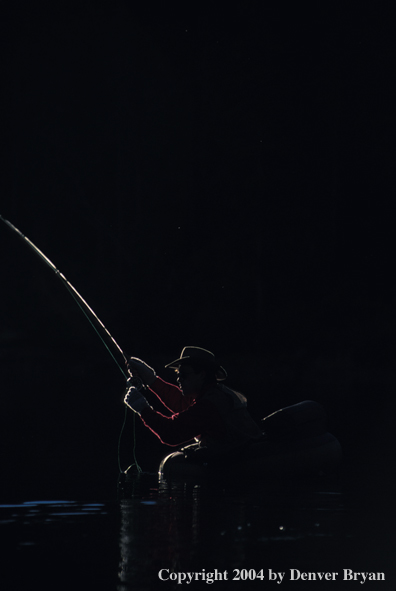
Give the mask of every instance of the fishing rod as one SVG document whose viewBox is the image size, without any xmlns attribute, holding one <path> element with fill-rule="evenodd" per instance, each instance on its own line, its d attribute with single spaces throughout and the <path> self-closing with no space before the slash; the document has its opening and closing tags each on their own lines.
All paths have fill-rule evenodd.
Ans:
<svg viewBox="0 0 396 591">
<path fill-rule="evenodd" d="M 106 327 L 86 301 L 65 276 L 43 252 L 25 235 L 9 221 L 0 215 L 0 219 L 14 232 L 49 266 L 62 283 L 67 289 L 97 334 L 118 367 L 124 377 L 128 379 L 128 387 L 132 385 L 139 389 L 143 387 L 143 382 L 139 377 L 133 376 L 128 367 L 128 360 L 124 352 Z M 121 366 L 92 319 L 93 318 L 97 324 L 105 333 L 113 346 L 120 354 L 124 360 L 125 364 L 125 369 Z M 124 429 L 127 413 L 125 408 L 125 416 L 121 431 L 119 438 L 118 451 L 119 451 L 121 437 Z M 135 458 L 136 465 L 139 471 L 141 470 Z M 119 460 L 119 467 L 121 472 L 120 464 Z"/>
<path fill-rule="evenodd" d="M 89 321 L 117 365 L 120 370 L 126 378 L 130 376 L 128 371 L 121 367 L 113 353 L 108 346 L 106 342 L 93 322 L 91 318 L 92 317 L 105 333 L 114 347 L 116 348 L 123 358 L 126 366 L 128 363 L 128 359 L 123 351 L 112 335 L 78 291 L 74 287 L 47 256 L 25 235 L 9 221 L 0 215 L 0 219 L 10 228 L 47 264 L 61 281 Z"/>
</svg>

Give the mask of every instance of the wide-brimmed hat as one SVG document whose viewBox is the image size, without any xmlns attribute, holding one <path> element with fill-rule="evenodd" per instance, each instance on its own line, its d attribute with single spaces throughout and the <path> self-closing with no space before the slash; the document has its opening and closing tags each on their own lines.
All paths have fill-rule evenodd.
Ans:
<svg viewBox="0 0 396 591">
<path fill-rule="evenodd" d="M 227 379 L 227 372 L 220 364 L 213 353 L 205 349 L 198 347 L 188 346 L 183 348 L 180 358 L 179 358 L 164 367 L 168 368 L 177 369 L 183 364 L 186 364 L 190 361 L 196 361 L 203 362 L 201 363 L 216 370 L 216 380 L 221 381 Z"/>
</svg>

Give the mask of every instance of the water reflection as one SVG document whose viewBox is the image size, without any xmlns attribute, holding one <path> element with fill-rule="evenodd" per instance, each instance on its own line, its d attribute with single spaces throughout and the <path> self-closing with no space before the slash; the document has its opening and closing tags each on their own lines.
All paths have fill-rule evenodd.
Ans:
<svg viewBox="0 0 396 591">
<path fill-rule="evenodd" d="M 378 493 L 362 494 L 362 485 L 346 488 L 335 482 L 297 482 L 262 484 L 250 484 L 236 481 L 227 487 L 158 483 L 156 475 L 143 474 L 132 478 L 117 489 L 114 482 L 114 498 L 108 502 L 97 498 L 84 501 L 65 500 L 12 502 L 0 504 L 1 563 L 0 589 L 27 591 L 37 583 L 41 590 L 64 589 L 119 591 L 155 589 L 184 588 L 172 579 L 174 573 L 197 573 L 201 578 L 197 585 L 202 585 L 202 577 L 217 576 L 215 588 L 227 585 L 236 589 L 245 588 L 242 584 L 230 584 L 238 569 L 246 576 L 257 576 L 255 588 L 265 587 L 269 570 L 289 573 L 292 568 L 308 572 L 328 571 L 341 572 L 345 567 L 359 571 L 384 571 L 387 577 L 386 583 L 378 585 L 378 591 L 394 591 L 396 579 L 393 565 L 396 536 L 389 520 L 391 514 L 382 490 L 377 487 Z M 293 581 L 292 588 L 307 588 L 307 582 Z M 355 587 L 355 582 L 348 582 L 345 587 L 349 591 Z M 333 589 L 345 589 L 341 580 Z M 284 581 L 281 588 L 289 588 Z M 313 582 L 308 588 L 317 588 Z M 262 572 L 264 580 L 258 579 Z"/>
<path fill-rule="evenodd" d="M 126 591 L 132 584 L 145 588 L 164 588 L 159 578 L 169 579 L 171 573 L 191 572 L 202 578 L 209 573 L 216 573 L 219 578 L 226 572 L 229 580 L 237 574 L 237 569 L 245 569 L 257 573 L 264 572 L 266 577 L 269 569 L 287 570 L 297 564 L 300 568 L 329 569 L 331 564 L 335 566 L 341 550 L 340 537 L 345 540 L 343 524 L 344 507 L 342 493 L 336 490 L 318 490 L 313 487 L 267 486 L 241 487 L 238 483 L 226 489 L 184 484 L 149 484 L 137 479 L 130 483 L 130 489 L 120 501 L 121 513 L 119 591 Z M 173 581 L 174 588 L 180 588 L 179 582 Z"/>
<path fill-rule="evenodd" d="M 44 589 L 76 588 L 80 589 L 103 588 L 97 584 L 112 581 L 115 585 L 116 561 L 116 530 L 111 531 L 111 507 L 102 502 L 87 502 L 63 500 L 35 500 L 18 503 L 4 503 L 0 505 L 1 557 L 0 588 L 10 590 L 27 591 L 37 584 L 37 588 Z M 107 537 L 112 532 L 110 543 Z M 112 553 L 111 544 L 115 545 Z"/>
</svg>

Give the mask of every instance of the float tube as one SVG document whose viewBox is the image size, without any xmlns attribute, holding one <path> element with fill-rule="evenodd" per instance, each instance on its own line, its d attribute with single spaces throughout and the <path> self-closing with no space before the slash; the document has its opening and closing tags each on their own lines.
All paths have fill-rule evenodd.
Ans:
<svg viewBox="0 0 396 591">
<path fill-rule="evenodd" d="M 328 432 L 326 426 L 326 414 L 322 405 L 313 401 L 304 401 L 297 404 L 283 408 L 261 420 L 263 432 L 261 439 L 244 447 L 219 456 L 210 456 L 196 444 L 185 447 L 178 451 L 168 455 L 161 461 L 159 468 L 159 478 L 164 481 L 179 480 L 197 480 L 229 477 L 266 479 L 270 476 L 277 477 L 314 476 L 332 474 L 342 462 L 342 452 L 340 444 L 334 435 Z"/>
</svg>

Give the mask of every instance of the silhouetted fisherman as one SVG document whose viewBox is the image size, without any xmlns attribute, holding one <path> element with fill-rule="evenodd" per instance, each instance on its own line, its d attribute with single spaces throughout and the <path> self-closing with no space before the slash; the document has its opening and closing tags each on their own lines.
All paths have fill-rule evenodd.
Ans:
<svg viewBox="0 0 396 591">
<path fill-rule="evenodd" d="M 184 347 L 180 357 L 165 367 L 176 370 L 179 387 L 166 382 L 157 376 L 154 369 L 138 358 L 131 358 L 128 363 L 133 373 L 138 373 L 142 380 L 173 415 L 167 416 L 154 410 L 140 391 L 134 385 L 129 388 L 124 400 L 125 404 L 140 416 L 144 424 L 166 445 L 176 446 L 197 441 L 190 449 L 196 459 L 214 457 L 243 449 L 251 442 L 261 438 L 261 431 L 248 412 L 246 398 L 241 394 L 221 384 L 228 377 L 226 372 L 212 352 L 198 347 Z"/>
</svg>

